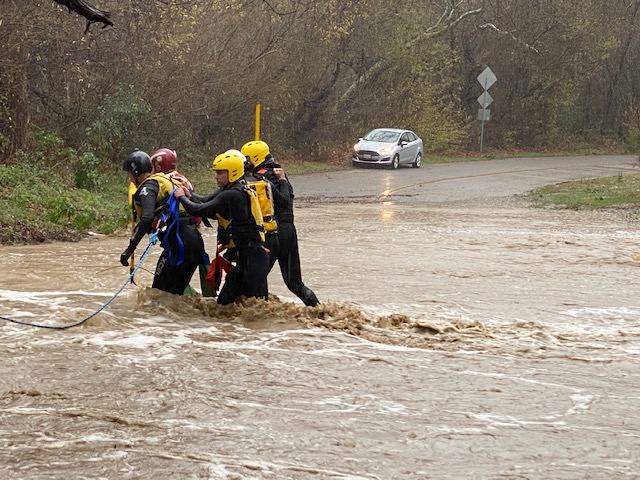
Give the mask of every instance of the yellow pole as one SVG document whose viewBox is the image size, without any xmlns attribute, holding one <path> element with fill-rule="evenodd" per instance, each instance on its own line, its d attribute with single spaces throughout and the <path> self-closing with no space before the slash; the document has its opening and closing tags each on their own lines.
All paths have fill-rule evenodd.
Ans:
<svg viewBox="0 0 640 480">
<path fill-rule="evenodd" d="M 132 182 L 130 182 L 128 190 L 128 198 L 131 215 L 131 235 L 133 236 L 135 229 L 136 223 L 134 215 L 135 210 L 133 205 L 133 201 L 134 201 L 133 197 L 137 189 L 136 185 Z M 135 268 L 135 259 L 133 253 L 130 258 L 130 264 L 129 262 L 130 270 L 130 275 Z M 130 279 L 131 283 L 135 283 L 133 277 Z"/>
<path fill-rule="evenodd" d="M 255 139 L 256 141 L 260 140 L 260 103 L 256 103 L 255 114 Z"/>
</svg>

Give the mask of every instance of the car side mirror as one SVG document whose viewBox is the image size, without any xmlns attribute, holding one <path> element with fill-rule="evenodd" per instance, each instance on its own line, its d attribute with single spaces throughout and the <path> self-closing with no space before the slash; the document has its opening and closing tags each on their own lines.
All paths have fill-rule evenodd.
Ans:
<svg viewBox="0 0 640 480">
<path fill-rule="evenodd" d="M 406 147 L 408 144 L 409 143 L 405 141 L 401 141 L 400 144 L 401 147 Z"/>
</svg>

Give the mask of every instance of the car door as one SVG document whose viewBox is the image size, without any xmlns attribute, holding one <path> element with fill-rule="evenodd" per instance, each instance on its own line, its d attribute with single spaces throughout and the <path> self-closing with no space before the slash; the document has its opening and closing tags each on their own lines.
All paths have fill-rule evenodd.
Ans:
<svg viewBox="0 0 640 480">
<path fill-rule="evenodd" d="M 399 140 L 400 150 L 399 155 L 400 159 L 400 163 L 403 164 L 410 163 L 413 159 L 411 155 L 411 145 L 409 137 L 408 132 L 404 132 L 401 136 Z"/>
<path fill-rule="evenodd" d="M 408 137 L 410 142 L 408 146 L 409 158 L 408 162 L 411 163 L 414 161 L 419 151 L 419 146 L 420 142 L 418 141 L 418 137 L 412 132 L 407 132 Z"/>
</svg>

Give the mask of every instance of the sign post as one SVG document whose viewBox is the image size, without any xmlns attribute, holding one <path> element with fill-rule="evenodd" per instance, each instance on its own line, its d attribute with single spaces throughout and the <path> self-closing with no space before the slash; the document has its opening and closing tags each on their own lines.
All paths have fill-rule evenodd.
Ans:
<svg viewBox="0 0 640 480">
<path fill-rule="evenodd" d="M 482 122 L 481 127 L 480 150 L 481 154 L 483 151 L 483 146 L 484 128 L 485 122 L 490 119 L 490 111 L 488 108 L 493 101 L 493 99 L 487 90 L 496 82 L 497 78 L 488 66 L 477 78 L 479 82 L 483 87 L 483 93 L 477 99 L 482 108 L 478 109 L 478 119 Z"/>
</svg>

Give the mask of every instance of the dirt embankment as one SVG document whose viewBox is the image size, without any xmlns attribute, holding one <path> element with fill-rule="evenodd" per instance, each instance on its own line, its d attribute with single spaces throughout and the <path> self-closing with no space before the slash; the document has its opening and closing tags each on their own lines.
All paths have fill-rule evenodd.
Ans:
<svg viewBox="0 0 640 480">
<path fill-rule="evenodd" d="M 77 242 L 85 236 L 86 232 L 78 231 L 62 227 L 55 229 L 47 228 L 40 225 L 29 225 L 19 221 L 11 224 L 0 223 L 0 244 L 4 245 L 21 244 L 37 244 L 54 241 Z"/>
</svg>

